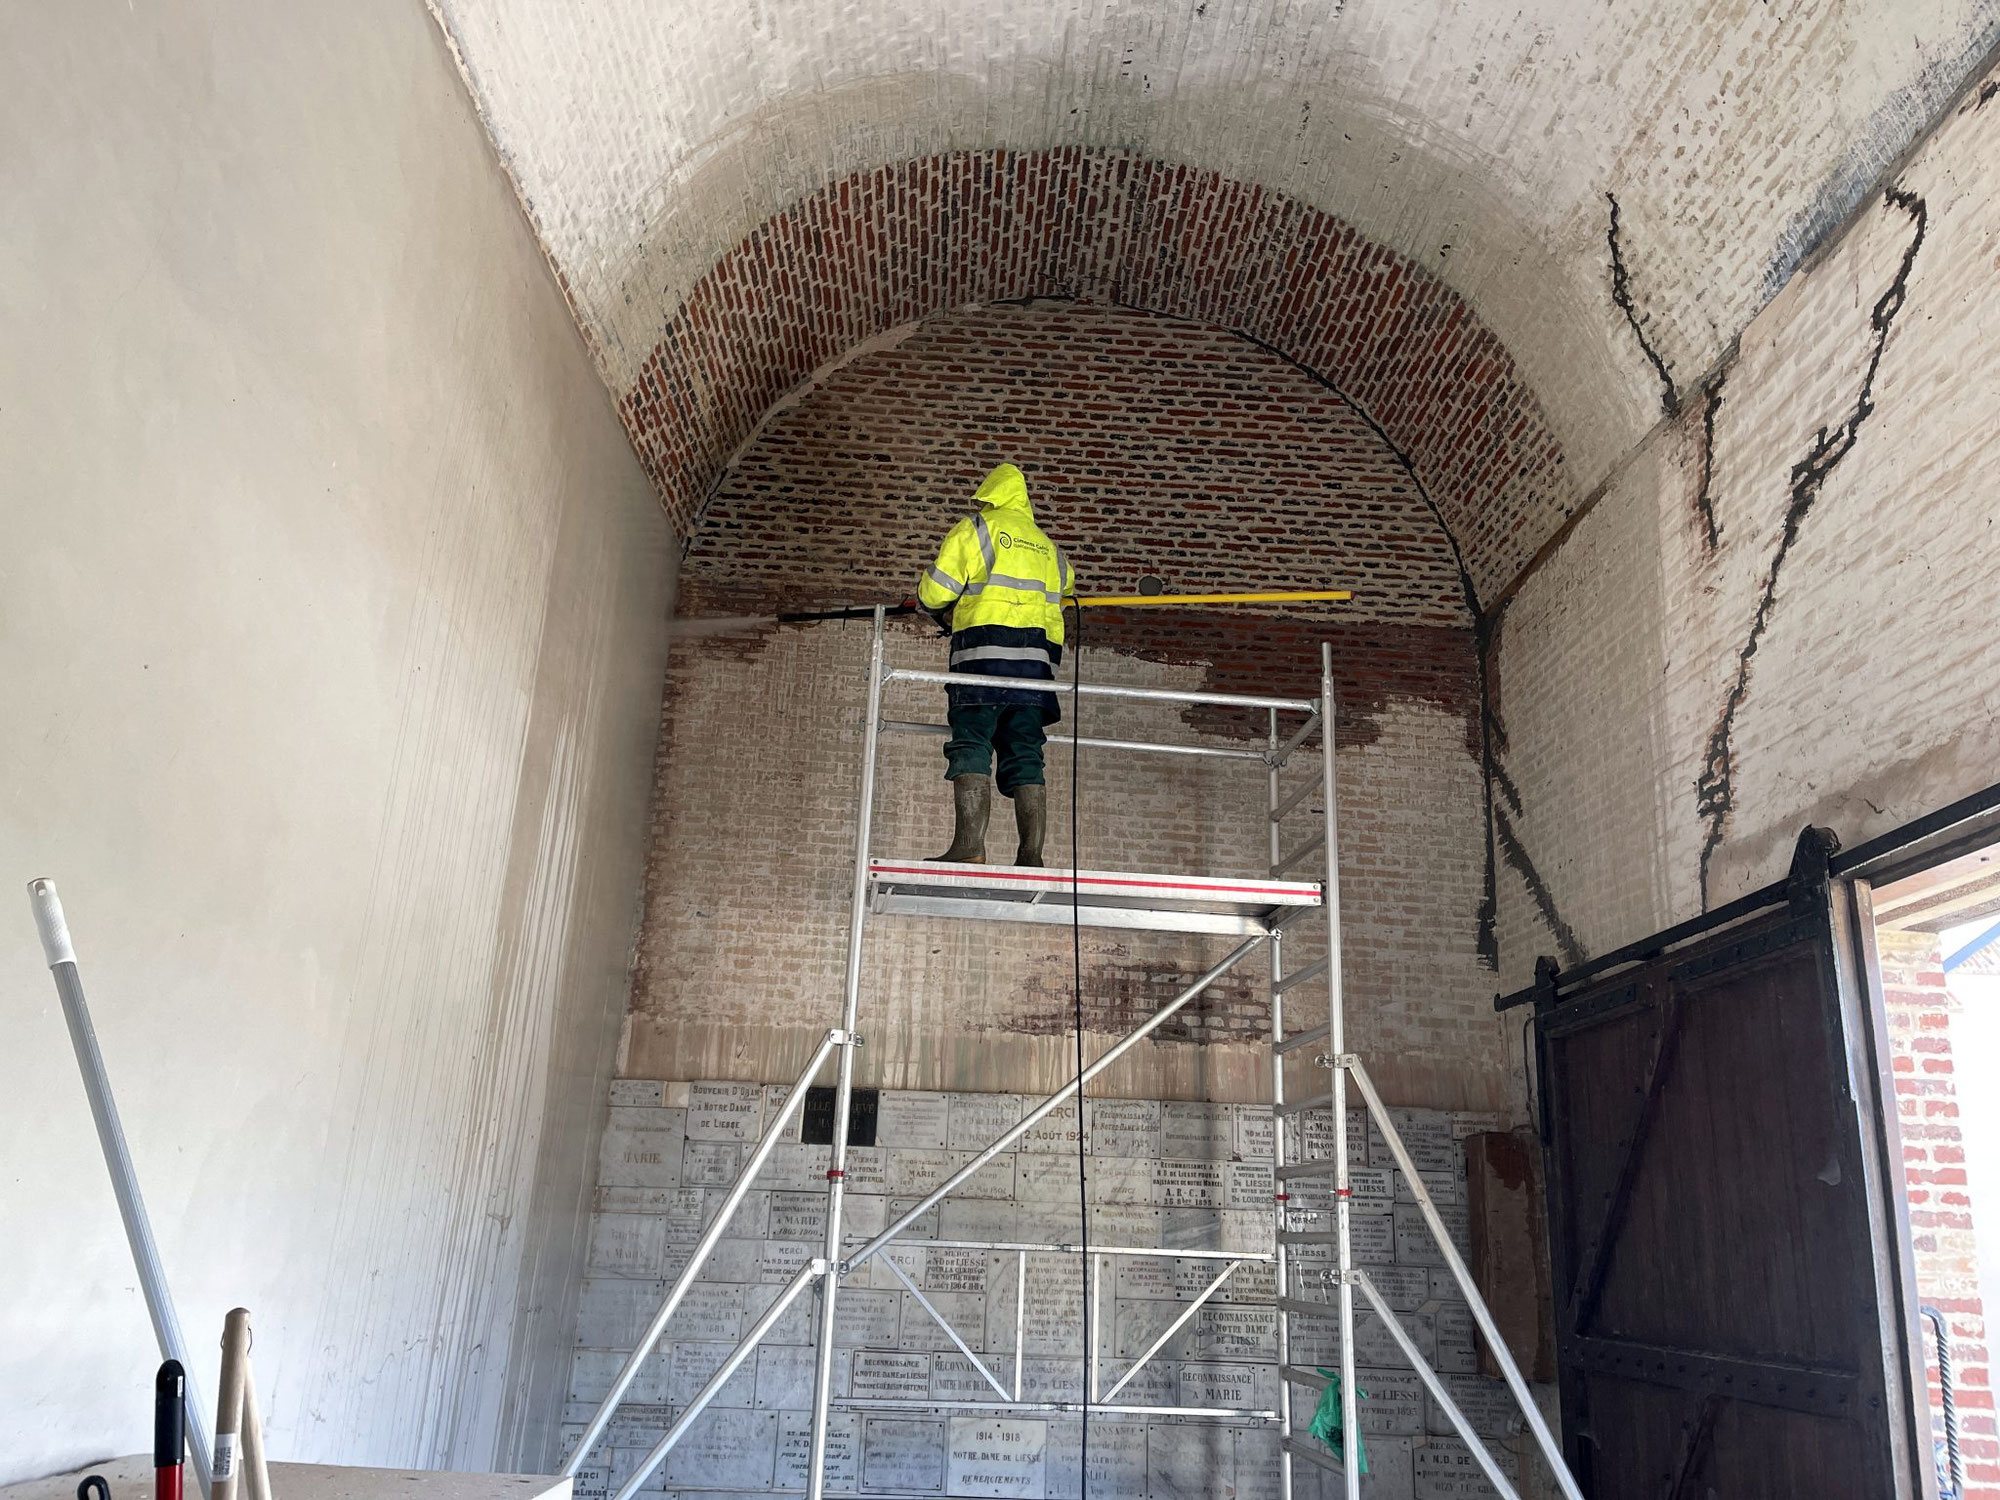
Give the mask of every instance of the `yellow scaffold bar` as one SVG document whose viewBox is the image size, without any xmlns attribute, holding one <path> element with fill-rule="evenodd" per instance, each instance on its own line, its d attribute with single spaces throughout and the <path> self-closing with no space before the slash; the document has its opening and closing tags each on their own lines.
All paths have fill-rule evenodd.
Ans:
<svg viewBox="0 0 2000 1500">
<path fill-rule="evenodd" d="M 1277 591 L 1222 593 L 1103 596 L 1082 596 L 1072 601 L 1084 607 L 1111 607 L 1320 602 L 1343 602 L 1351 600 L 1353 594 L 1347 590 L 1322 590 L 1318 591 Z"/>
</svg>

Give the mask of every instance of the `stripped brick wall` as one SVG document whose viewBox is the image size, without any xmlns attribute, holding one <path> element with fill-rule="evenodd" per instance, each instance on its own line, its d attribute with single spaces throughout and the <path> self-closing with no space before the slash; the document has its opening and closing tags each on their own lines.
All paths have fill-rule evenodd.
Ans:
<svg viewBox="0 0 2000 1500">
<path fill-rule="evenodd" d="M 762 224 L 694 285 L 621 400 L 621 412 L 678 525 L 686 526 L 770 407 L 819 370 L 869 340 L 967 304 L 1053 296 L 1087 296 L 1227 329 L 1270 344 L 1352 397 L 1404 455 L 1461 542 L 1476 586 L 1490 593 L 1509 582 L 1575 502 L 1557 439 L 1504 347 L 1444 282 L 1329 215 L 1247 183 L 1121 153 L 1068 148 L 1034 152 L 987 151 L 926 158 L 860 173 L 807 196 Z"/>
<path fill-rule="evenodd" d="M 1173 592 L 1339 587 L 1355 590 L 1352 604 L 1295 609 L 1287 618 L 1393 620 L 1465 629 L 1471 622 L 1451 540 L 1397 452 L 1348 400 L 1284 358 L 1227 330 L 1106 304 L 1051 301 L 959 310 L 910 329 L 895 345 L 855 357 L 766 421 L 758 442 L 726 473 L 686 541 L 687 574 L 707 586 L 757 599 L 819 602 L 905 595 L 988 466 L 1004 457 L 1025 470 L 1044 522 L 1072 559 L 1087 592 L 1134 593 L 1140 573 L 1155 572 Z"/>
<path fill-rule="evenodd" d="M 1537 953 L 1604 952 L 1783 875 L 1800 827 L 1830 826 L 1851 846 L 1993 783 L 2000 747 L 1992 684 L 2000 680 L 2000 523 L 1989 479 L 2000 459 L 2000 386 L 1983 376 L 2000 335 L 2000 110 L 1987 103 L 2000 77 L 1979 85 L 1810 270 L 1803 271 L 1741 335 L 1738 353 L 1676 421 L 1639 449 L 1500 616 L 1494 680 L 1512 845 L 1500 891 L 1504 982 L 1527 983 Z"/>
<path fill-rule="evenodd" d="M 670 666 L 646 901 L 623 1071 L 627 1077 L 789 1079 L 839 1011 L 868 645 L 865 625 L 782 628 L 679 646 Z M 1400 691 L 1410 665 L 1390 658 L 1385 682 L 1371 682 L 1368 657 L 1343 652 L 1340 679 L 1380 706 L 1351 716 L 1366 732 L 1343 738 L 1339 770 L 1345 946 L 1354 1039 L 1395 1101 L 1518 1112 L 1518 1038 L 1491 1011 L 1492 976 L 1477 953 L 1475 912 L 1482 892 L 1480 775 L 1466 744 L 1466 712 Z M 1068 930 L 893 917 L 874 922 L 864 970 L 862 1079 L 890 1087 L 1052 1089 L 1073 1069 L 1071 959 Z M 1261 764 L 1083 753 L 1079 839 L 1084 867 L 1245 875 L 1264 864 L 1265 779 Z M 1261 964 L 1103 1080 L 1104 1092 L 1134 1097 L 1253 1099 L 1269 1097 Z M 1141 1019 L 1227 950 L 1227 940 L 1085 930 L 1082 961 L 1090 1051 Z M 947 842 L 950 816 L 938 739 L 890 736 L 884 740 L 875 850 L 894 857 L 934 854 Z M 1087 733 L 1242 746 L 1229 726 L 1187 721 L 1172 707 L 1089 704 Z M 1199 688 L 1213 680 L 1210 667 L 1087 647 L 1086 679 Z M 1067 862 L 1068 749 L 1051 744 L 1051 857 Z M 928 627 L 904 626 L 890 635 L 890 664 L 938 668 L 943 648 Z M 888 701 L 891 717 L 937 720 L 943 710 L 931 689 L 897 688 Z M 1324 1019 L 1324 991 L 1315 984 L 1289 997 L 1293 1029 Z M 1282 658 L 1311 691 L 1310 632 L 1299 628 Z M 1004 861 L 1013 851 L 1008 804 L 997 797 L 989 854 Z M 1310 925 L 1286 942 L 1295 967 L 1321 952 Z M 1313 831 L 1316 796 L 1288 823 L 1287 848 Z M 1434 676 L 1470 676 L 1463 639 Z M 1317 760 L 1304 755 L 1286 775 L 1287 790 L 1317 775 Z M 1314 1070 L 1309 1050 L 1294 1054 L 1300 1089 Z"/>
<path fill-rule="evenodd" d="M 1457 549 L 1401 455 L 1349 400 L 1265 348 L 1224 330 L 1096 302 L 1047 301 L 959 310 L 854 356 L 774 414 L 728 472 L 686 544 L 683 610 L 695 614 L 903 596 L 987 468 L 1004 457 L 1023 465 L 1044 524 L 1073 555 L 1085 590 L 1129 591 L 1150 570 L 1177 592 L 1329 583 L 1354 587 L 1354 604 L 1292 611 L 1101 610 L 1084 623 L 1085 679 L 1316 697 L 1321 641 L 1332 643 L 1338 692 L 1344 913 L 1356 1032 L 1398 1101 L 1437 1107 L 1518 1109 L 1519 1051 L 1489 1009 L 1492 980 L 1478 947 L 1485 878 L 1477 652 Z M 687 640 L 669 668 L 649 877 L 625 1067 L 630 1075 L 775 1081 L 790 1075 L 838 1008 L 868 631 L 836 623 Z M 901 919 L 876 922 L 866 962 L 863 1075 L 892 1088 L 1051 1088 L 1073 1064 L 1071 957 L 1068 932 Z M 1079 854 L 1085 867 L 1248 875 L 1269 863 L 1261 764 L 1084 753 Z M 1106 1087 L 1140 1096 L 1264 1098 L 1269 1088 L 1262 961 L 1189 1008 Z M 1107 1041 L 1148 1016 L 1230 946 L 1222 941 L 1096 932 L 1084 935 L 1085 1028 Z M 938 739 L 887 739 L 875 850 L 910 857 L 942 849 L 950 820 Z M 1089 702 L 1087 733 L 1243 747 L 1268 733 L 1263 714 Z M 1068 860 L 1069 751 L 1051 746 L 1051 862 Z M 902 622 L 889 640 L 891 664 L 938 667 L 943 650 L 929 625 Z M 894 690 L 890 717 L 941 720 L 936 690 Z M 1011 811 L 997 803 L 988 855 L 1012 857 Z M 1294 993 L 1294 1028 L 1324 1017 L 1322 989 Z M 1286 848 L 1315 831 L 1313 797 L 1286 826 Z M 1289 938 L 1295 966 L 1318 956 L 1317 938 Z M 1286 789 L 1318 773 L 1309 756 L 1287 772 Z"/>
<path fill-rule="evenodd" d="M 1947 988 L 1938 938 L 1928 933 L 1884 931 L 1878 937 L 1919 1301 L 1944 1313 L 1950 1333 L 1960 1445 L 1968 1496 L 2000 1497 L 2000 1429 L 1996 1427 L 1972 1201 L 1965 1164 L 1951 1032 L 1957 1004 Z M 1941 1443 L 1943 1431 L 1936 1364 L 1927 1358 L 1934 1436 Z M 1928 1354 L 1932 1336 L 1927 1327 L 1924 1336 Z"/>
</svg>

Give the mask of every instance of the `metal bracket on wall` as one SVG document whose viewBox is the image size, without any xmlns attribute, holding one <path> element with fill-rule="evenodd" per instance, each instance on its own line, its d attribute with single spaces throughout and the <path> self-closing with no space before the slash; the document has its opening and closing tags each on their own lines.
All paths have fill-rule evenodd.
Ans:
<svg viewBox="0 0 2000 1500">
<path fill-rule="evenodd" d="M 1798 835 L 1789 872 L 1785 884 L 1786 901 L 1801 917 L 1823 912 L 1830 881 L 1830 863 L 1841 847 L 1841 840 L 1832 829 L 1807 825 Z"/>
</svg>

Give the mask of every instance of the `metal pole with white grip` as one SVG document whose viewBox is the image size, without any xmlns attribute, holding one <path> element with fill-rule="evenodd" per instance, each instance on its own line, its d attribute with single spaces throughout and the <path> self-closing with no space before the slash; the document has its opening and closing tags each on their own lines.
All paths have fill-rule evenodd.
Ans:
<svg viewBox="0 0 2000 1500">
<path fill-rule="evenodd" d="M 196 1478 L 205 1498 L 210 1494 L 211 1452 L 209 1434 L 181 1329 L 143 1202 L 80 981 L 75 953 L 53 881 L 40 877 L 29 882 L 28 889 L 43 949 L 59 994 L 96 1128 L 161 1355 L 179 1362 L 183 1369 L 188 1441 L 194 1452 Z"/>
</svg>

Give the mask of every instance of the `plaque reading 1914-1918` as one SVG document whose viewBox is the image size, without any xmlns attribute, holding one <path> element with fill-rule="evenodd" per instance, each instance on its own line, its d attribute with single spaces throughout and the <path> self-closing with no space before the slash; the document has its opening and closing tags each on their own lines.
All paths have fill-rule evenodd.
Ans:
<svg viewBox="0 0 2000 1500">
<path fill-rule="evenodd" d="M 980 1497 L 1003 1496 L 1040 1497 L 1044 1494 L 1044 1471 L 1047 1442 L 1046 1422 L 981 1414 L 951 1418 L 948 1429 L 947 1488 L 949 1494 Z"/>
</svg>

